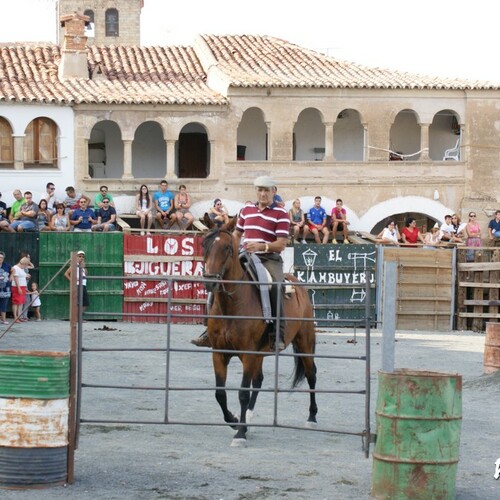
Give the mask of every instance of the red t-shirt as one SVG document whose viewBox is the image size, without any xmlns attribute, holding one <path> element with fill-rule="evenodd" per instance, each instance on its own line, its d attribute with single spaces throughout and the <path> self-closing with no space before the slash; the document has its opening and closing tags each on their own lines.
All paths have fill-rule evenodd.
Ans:
<svg viewBox="0 0 500 500">
<path fill-rule="evenodd" d="M 415 227 L 413 231 L 410 231 L 408 227 L 404 227 L 401 232 L 403 234 L 406 236 L 406 240 L 408 243 L 415 244 L 418 242 L 418 236 L 419 232 L 418 228 Z"/>
<path fill-rule="evenodd" d="M 268 206 L 261 211 L 256 205 L 246 205 L 240 212 L 235 230 L 244 233 L 244 240 L 243 247 L 248 242 L 254 242 L 271 243 L 281 237 L 288 238 L 289 234 L 290 222 L 288 213 L 285 208 Z"/>
</svg>

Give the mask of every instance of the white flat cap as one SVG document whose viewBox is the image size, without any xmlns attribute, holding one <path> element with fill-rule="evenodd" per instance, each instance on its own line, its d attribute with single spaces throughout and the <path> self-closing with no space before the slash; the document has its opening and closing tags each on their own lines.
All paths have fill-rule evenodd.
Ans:
<svg viewBox="0 0 500 500">
<path fill-rule="evenodd" d="M 276 186 L 276 182 L 272 177 L 268 176 L 260 176 L 255 179 L 253 183 L 255 187 L 274 187 Z"/>
</svg>

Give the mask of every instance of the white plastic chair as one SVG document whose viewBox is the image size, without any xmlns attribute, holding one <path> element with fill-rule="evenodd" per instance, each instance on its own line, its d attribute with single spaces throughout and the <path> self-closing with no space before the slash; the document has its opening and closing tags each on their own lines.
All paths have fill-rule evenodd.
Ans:
<svg viewBox="0 0 500 500">
<path fill-rule="evenodd" d="M 460 157 L 460 138 L 459 138 L 456 143 L 456 144 L 453 148 L 445 150 L 443 160 L 453 160 L 458 161 L 460 160 L 459 155 Z"/>
</svg>

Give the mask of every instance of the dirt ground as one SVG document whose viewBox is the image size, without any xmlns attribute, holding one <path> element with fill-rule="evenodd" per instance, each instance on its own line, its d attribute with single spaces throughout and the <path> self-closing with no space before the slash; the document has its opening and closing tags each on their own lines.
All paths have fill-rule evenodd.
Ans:
<svg viewBox="0 0 500 500">
<path fill-rule="evenodd" d="M 359 436 L 321 431 L 361 432 L 364 428 L 364 396 L 359 394 L 332 394 L 325 392 L 318 395 L 318 431 L 266 427 L 273 422 L 274 411 L 272 391 L 259 395 L 254 422 L 258 426 L 250 428 L 247 448 L 229 447 L 234 431 L 222 425 L 222 416 L 213 394 L 213 376 L 210 353 L 191 346 L 189 339 L 200 332 L 202 327 L 174 325 L 172 329 L 168 376 L 170 385 L 178 389 L 170 392 L 168 398 L 168 425 L 152 424 L 82 422 L 79 447 L 76 453 L 74 484 L 38 490 L 0 491 L 2 499 L 213 499 L 370 499 L 372 458 L 365 459 Z M 396 367 L 461 374 L 463 378 L 463 420 L 455 498 L 464 500 L 500 498 L 500 480 L 494 481 L 495 462 L 500 456 L 500 419 L 499 414 L 500 374 L 483 376 L 484 335 L 470 332 L 439 333 L 431 332 L 398 332 L 396 338 Z M 165 383 L 167 362 L 165 353 L 148 351 L 83 352 L 83 384 L 115 384 L 158 387 Z M 318 390 L 363 390 L 365 362 L 321 357 L 326 355 L 363 356 L 366 348 L 364 331 L 324 329 L 318 332 L 317 344 Z M 161 391 L 102 389 L 84 387 L 82 394 L 82 420 L 163 421 L 166 403 L 165 393 Z M 166 346 L 167 326 L 88 321 L 84 325 L 83 347 L 161 348 Z M 69 323 L 62 321 L 28 322 L 15 327 L 0 340 L 0 349 L 49 350 L 67 350 L 69 345 Z M 307 416 L 308 394 L 283 392 L 279 395 L 276 413 L 279 425 L 303 427 Z M 373 331 L 371 347 L 371 431 L 375 432 L 375 407 L 378 373 L 381 362 L 381 332 Z M 279 387 L 289 389 L 293 358 L 279 356 Z M 265 362 L 264 388 L 272 389 L 275 373 L 275 357 L 268 357 Z M 241 374 L 239 361 L 232 360 L 227 386 L 237 388 Z M 237 392 L 231 390 L 227 395 L 233 413 L 238 411 Z"/>
</svg>

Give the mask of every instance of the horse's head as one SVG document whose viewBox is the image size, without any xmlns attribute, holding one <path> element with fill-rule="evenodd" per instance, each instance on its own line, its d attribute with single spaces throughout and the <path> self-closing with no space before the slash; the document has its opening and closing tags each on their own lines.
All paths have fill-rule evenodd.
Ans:
<svg viewBox="0 0 500 500">
<path fill-rule="evenodd" d="M 210 231 L 203 239 L 204 261 L 205 262 L 204 273 L 204 278 L 213 279 L 219 281 L 225 279 L 227 273 L 231 268 L 233 264 L 234 248 L 232 234 L 228 230 L 216 228 Z M 208 292 L 213 292 L 218 290 L 220 283 L 214 282 L 208 282 L 204 284 Z"/>
</svg>

